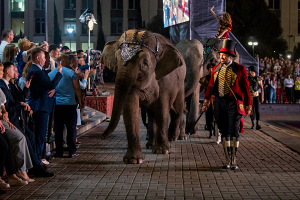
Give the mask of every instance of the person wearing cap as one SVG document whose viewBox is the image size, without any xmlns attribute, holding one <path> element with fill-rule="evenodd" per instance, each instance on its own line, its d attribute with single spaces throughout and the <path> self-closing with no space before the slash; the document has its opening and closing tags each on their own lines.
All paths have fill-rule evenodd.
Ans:
<svg viewBox="0 0 300 200">
<path fill-rule="evenodd" d="M 244 111 L 247 116 L 250 115 L 252 110 L 249 84 L 246 67 L 235 62 L 234 59 L 236 56 L 235 52 L 236 42 L 226 39 L 223 43 L 222 47 L 219 52 L 220 54 L 221 63 L 214 67 L 212 72 L 210 81 L 206 91 L 205 98 L 202 108 L 203 112 L 207 111 L 212 94 L 215 96 L 214 109 L 214 116 L 222 137 L 222 144 L 224 149 L 226 161 L 224 168 L 229 170 L 230 166 L 232 170 L 238 169 L 236 162 L 236 156 L 239 145 L 239 128 L 240 120 L 242 116 L 239 112 Z M 242 101 L 244 97 L 245 111 L 243 105 L 239 105 L 239 109 L 238 107 L 237 100 Z"/>
<path fill-rule="evenodd" d="M 261 128 L 261 126 L 259 124 L 260 117 L 259 108 L 259 93 L 258 91 L 260 86 L 262 90 L 261 89 L 262 103 L 264 100 L 264 94 L 263 85 L 261 77 L 257 76 L 256 75 L 255 67 L 253 66 L 249 66 L 249 74 L 250 72 L 249 80 L 249 84 L 251 96 L 252 108 L 252 112 L 250 116 L 252 122 L 252 126 L 251 129 L 255 129 L 255 117 L 256 119 L 256 130 L 262 129 Z"/>
<path fill-rule="evenodd" d="M 213 110 L 212 105 L 210 105 L 207 110 L 205 114 L 206 120 L 206 125 L 209 132 L 210 133 L 209 138 L 212 138 L 214 134 L 213 125 Z M 208 74 L 200 79 L 201 86 L 200 89 L 200 93 L 205 89 L 206 89 L 210 81 L 211 77 L 211 73 L 214 66 L 212 63 L 209 63 L 207 66 Z"/>
</svg>

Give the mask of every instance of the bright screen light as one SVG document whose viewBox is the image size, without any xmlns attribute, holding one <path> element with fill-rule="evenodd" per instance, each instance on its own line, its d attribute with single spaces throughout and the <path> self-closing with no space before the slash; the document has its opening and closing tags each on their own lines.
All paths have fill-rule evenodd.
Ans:
<svg viewBox="0 0 300 200">
<path fill-rule="evenodd" d="M 163 4 L 164 22 L 164 27 L 168 27 L 174 25 L 189 21 L 189 0 L 163 0 Z"/>
</svg>

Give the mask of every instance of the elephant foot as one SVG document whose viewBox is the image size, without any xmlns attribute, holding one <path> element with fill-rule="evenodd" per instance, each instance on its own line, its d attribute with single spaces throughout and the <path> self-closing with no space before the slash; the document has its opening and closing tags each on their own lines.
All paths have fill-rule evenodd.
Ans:
<svg viewBox="0 0 300 200">
<path fill-rule="evenodd" d="M 153 143 L 148 141 L 146 144 L 146 148 L 149 149 L 153 149 L 154 144 Z"/>
<path fill-rule="evenodd" d="M 145 158 L 143 154 L 141 153 L 129 153 L 127 152 L 125 156 L 123 158 L 124 163 L 127 164 L 142 164 Z"/>
<path fill-rule="evenodd" d="M 169 146 L 170 145 L 164 145 L 166 144 L 161 145 L 155 144 L 152 151 L 154 154 L 169 154 L 170 151 Z"/>
<path fill-rule="evenodd" d="M 105 132 L 101 135 L 101 139 L 104 140 L 111 134 L 107 132 Z"/>
<path fill-rule="evenodd" d="M 176 141 L 178 137 L 173 137 L 169 138 L 169 140 L 170 142 L 175 141 Z"/>
<path fill-rule="evenodd" d="M 188 136 L 186 135 L 180 135 L 178 138 L 178 140 L 187 140 L 188 138 Z"/>
</svg>

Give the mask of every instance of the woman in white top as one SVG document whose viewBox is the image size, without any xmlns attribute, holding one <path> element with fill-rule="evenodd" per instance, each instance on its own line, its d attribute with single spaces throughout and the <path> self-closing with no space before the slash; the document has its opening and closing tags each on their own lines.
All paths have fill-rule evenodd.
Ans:
<svg viewBox="0 0 300 200">
<path fill-rule="evenodd" d="M 275 74 L 272 78 L 271 82 L 270 83 L 270 87 L 271 85 L 270 90 L 270 98 L 269 103 L 276 103 L 276 92 L 277 86 L 276 77 Z"/>
<path fill-rule="evenodd" d="M 288 77 L 284 79 L 284 83 L 286 95 L 287 97 L 287 102 L 285 103 L 292 103 L 292 92 L 294 83 L 293 79 L 292 79 L 290 74 L 286 76 Z"/>
</svg>

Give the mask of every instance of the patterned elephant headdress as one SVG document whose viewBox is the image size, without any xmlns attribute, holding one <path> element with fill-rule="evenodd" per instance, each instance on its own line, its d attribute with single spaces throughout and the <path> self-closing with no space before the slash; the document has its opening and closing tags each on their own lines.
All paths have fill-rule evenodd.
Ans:
<svg viewBox="0 0 300 200">
<path fill-rule="evenodd" d="M 124 33 L 124 42 L 119 45 L 118 49 L 121 49 L 121 57 L 123 60 L 123 65 L 125 66 L 127 62 L 128 61 L 130 60 L 136 55 L 140 52 L 142 51 L 142 47 L 144 47 L 150 50 L 155 56 L 156 60 L 158 60 L 158 55 L 159 43 L 157 38 L 154 34 L 154 36 L 156 39 L 156 50 L 153 49 L 143 43 L 144 37 L 146 36 L 147 32 L 148 31 L 145 31 L 141 38 L 141 41 L 137 42 L 135 42 L 135 39 L 139 31 L 140 30 L 135 30 L 137 31 L 133 34 L 132 41 L 126 41 L 126 30 Z M 133 44 L 134 45 L 133 47 L 129 47 L 129 44 Z"/>
</svg>

